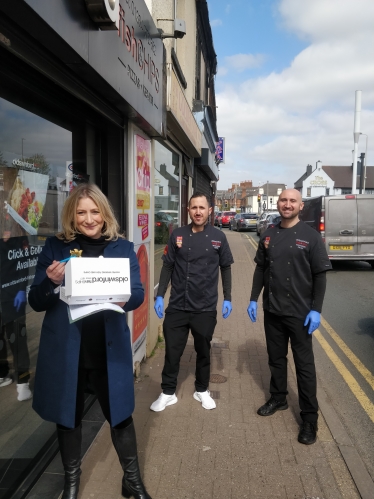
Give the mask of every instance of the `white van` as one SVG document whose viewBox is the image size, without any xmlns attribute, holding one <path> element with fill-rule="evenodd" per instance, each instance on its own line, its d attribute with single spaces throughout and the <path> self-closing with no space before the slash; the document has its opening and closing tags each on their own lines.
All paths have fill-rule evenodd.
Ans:
<svg viewBox="0 0 374 499">
<path fill-rule="evenodd" d="M 374 269 L 374 195 L 364 194 L 350 195 L 324 196 L 303 199 L 304 207 L 300 214 L 300 219 L 311 226 L 321 234 L 330 260 L 348 260 L 367 261 Z"/>
</svg>

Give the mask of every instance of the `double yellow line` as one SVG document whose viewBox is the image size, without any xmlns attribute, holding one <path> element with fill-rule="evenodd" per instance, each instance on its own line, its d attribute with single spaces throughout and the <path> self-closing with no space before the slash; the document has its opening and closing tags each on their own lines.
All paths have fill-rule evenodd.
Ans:
<svg viewBox="0 0 374 499">
<path fill-rule="evenodd" d="M 321 334 L 320 330 L 316 330 L 313 334 L 346 383 L 351 391 L 367 414 L 374 424 L 374 405 L 362 389 L 355 378 L 340 359 L 333 349 Z M 321 324 L 337 345 L 363 377 L 374 391 L 374 375 L 368 370 L 323 317 L 321 317 Z"/>
<path fill-rule="evenodd" d="M 374 405 L 362 389 L 355 378 L 340 359 L 318 329 L 313 334 L 325 352 L 328 357 L 344 380 L 353 394 L 374 424 Z M 347 358 L 353 365 L 373 390 L 374 390 L 374 376 L 357 357 L 323 317 L 321 317 L 321 324 L 325 330 Z M 257 242 L 249 236 L 246 236 L 251 245 L 257 250 Z"/>
</svg>

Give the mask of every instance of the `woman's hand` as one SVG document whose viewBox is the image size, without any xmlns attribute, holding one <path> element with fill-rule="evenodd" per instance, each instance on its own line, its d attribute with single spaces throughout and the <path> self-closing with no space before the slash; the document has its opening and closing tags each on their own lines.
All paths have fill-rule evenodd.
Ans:
<svg viewBox="0 0 374 499">
<path fill-rule="evenodd" d="M 65 263 L 61 263 L 58 261 L 53 260 L 53 262 L 46 270 L 47 277 L 55 284 L 57 285 L 61 285 L 63 281 L 65 272 Z"/>
</svg>

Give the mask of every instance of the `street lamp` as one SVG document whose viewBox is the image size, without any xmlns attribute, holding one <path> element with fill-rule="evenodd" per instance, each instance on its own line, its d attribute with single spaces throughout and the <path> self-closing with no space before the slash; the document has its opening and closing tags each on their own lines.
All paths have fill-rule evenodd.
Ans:
<svg viewBox="0 0 374 499">
<path fill-rule="evenodd" d="M 366 146 L 365 153 L 364 170 L 363 188 L 363 194 L 365 193 L 366 179 L 366 173 L 367 155 L 368 137 L 368 135 L 360 132 L 360 135 L 365 135 L 366 137 Z M 361 167 L 361 173 L 362 171 L 362 165 Z"/>
</svg>

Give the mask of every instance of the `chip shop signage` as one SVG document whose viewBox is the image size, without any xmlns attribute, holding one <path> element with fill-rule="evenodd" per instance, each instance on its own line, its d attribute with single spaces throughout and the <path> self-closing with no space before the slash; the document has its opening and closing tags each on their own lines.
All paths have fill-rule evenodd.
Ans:
<svg viewBox="0 0 374 499">
<path fill-rule="evenodd" d="M 146 124 L 150 125 L 158 134 L 163 135 L 163 94 L 162 90 L 163 78 L 163 44 L 154 21 L 144 0 L 84 0 L 82 8 L 72 9 L 68 6 L 72 2 L 44 0 L 23 0 L 27 5 L 36 12 L 75 53 L 68 49 L 62 55 L 67 64 L 72 64 L 77 75 L 92 88 L 96 88 L 125 114 L 142 124 L 142 128 L 147 128 Z M 106 89 L 109 85 L 113 91 L 107 96 Z"/>
</svg>

